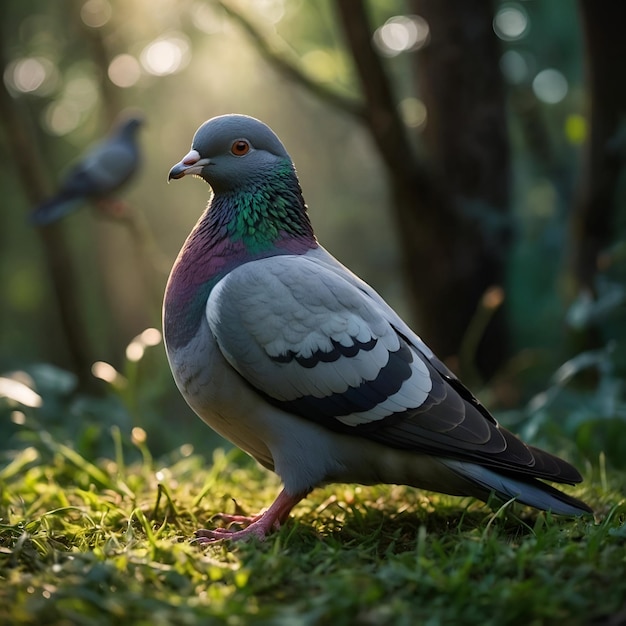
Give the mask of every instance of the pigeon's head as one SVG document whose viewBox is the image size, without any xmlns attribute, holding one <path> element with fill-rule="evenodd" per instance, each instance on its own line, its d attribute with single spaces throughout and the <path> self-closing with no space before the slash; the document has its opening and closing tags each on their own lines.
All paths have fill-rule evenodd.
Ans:
<svg viewBox="0 0 626 626">
<path fill-rule="evenodd" d="M 121 136 L 133 137 L 136 133 L 145 123 L 144 115 L 137 111 L 127 111 L 120 115 L 115 124 L 115 131 Z"/>
<path fill-rule="evenodd" d="M 272 130 L 262 122 L 252 117 L 236 114 L 231 114 L 213 118 L 205 122 L 195 133 L 190 151 L 169 172 L 168 180 L 178 179 L 188 175 L 195 175 L 202 178 L 217 192 L 226 192 L 254 183 L 280 165 L 291 164 L 291 158 L 281 142 Z"/>
</svg>

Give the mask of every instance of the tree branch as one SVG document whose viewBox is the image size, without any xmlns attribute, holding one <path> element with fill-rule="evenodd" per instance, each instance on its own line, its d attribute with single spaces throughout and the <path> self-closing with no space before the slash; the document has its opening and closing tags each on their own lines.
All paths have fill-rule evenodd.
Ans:
<svg viewBox="0 0 626 626">
<path fill-rule="evenodd" d="M 391 175 L 406 181 L 411 180 L 414 185 L 430 197 L 434 193 L 432 180 L 423 164 L 417 157 L 407 134 L 406 128 L 399 114 L 391 83 L 380 56 L 372 46 L 372 31 L 364 2 L 355 2 L 351 0 L 336 0 L 335 5 L 340 22 L 357 71 L 365 98 L 366 119 L 369 130 Z"/>
<path fill-rule="evenodd" d="M 289 58 L 288 48 L 280 37 L 268 35 L 230 4 L 221 0 L 214 0 L 216 4 L 222 8 L 229 17 L 241 27 L 252 41 L 260 54 L 276 71 L 292 82 L 300 86 L 321 100 L 338 109 L 356 118 L 362 122 L 365 115 L 364 104 L 357 99 L 345 96 L 311 77 L 294 61 Z"/>
<path fill-rule="evenodd" d="M 107 127 L 110 128 L 115 122 L 123 105 L 119 89 L 109 80 L 107 72 L 111 59 L 105 40 L 104 29 L 91 27 L 85 24 L 80 17 L 81 9 L 85 0 L 74 0 L 73 17 L 76 23 L 76 29 L 89 46 L 92 58 L 99 70 L 96 74 L 98 81 L 100 94 Z"/>
<path fill-rule="evenodd" d="M 94 359 L 91 348 L 91 343 L 81 314 L 82 308 L 76 287 L 77 283 L 75 268 L 63 230 L 57 225 L 38 229 L 46 258 L 46 263 L 53 286 L 63 329 L 75 371 L 82 385 L 93 388 L 96 382 L 91 373 L 91 365 Z M 19 111 L 17 104 L 8 91 L 3 81 L 0 81 L 0 118 L 9 149 L 14 157 L 18 174 L 26 197 L 32 205 L 42 201 L 50 193 L 50 186 L 32 133 Z M 0 40 L 0 64 L 3 70 L 6 66 L 4 42 Z"/>
</svg>

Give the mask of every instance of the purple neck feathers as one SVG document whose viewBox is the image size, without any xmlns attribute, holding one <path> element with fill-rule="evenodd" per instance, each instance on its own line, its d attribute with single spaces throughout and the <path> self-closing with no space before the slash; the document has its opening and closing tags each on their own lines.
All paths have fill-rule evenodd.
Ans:
<svg viewBox="0 0 626 626">
<path fill-rule="evenodd" d="M 238 266 L 257 259 L 286 254 L 302 254 L 318 246 L 311 228 L 305 230 L 300 237 L 280 229 L 271 246 L 262 247 L 249 245 L 244 238 L 232 236 L 229 232 L 227 216 L 220 210 L 218 198 L 214 198 L 186 240 L 176 260 L 169 277 L 165 293 L 163 312 L 163 325 L 168 348 L 176 349 L 184 346 L 196 335 L 204 314 L 207 300 L 212 289 L 221 278 Z"/>
</svg>

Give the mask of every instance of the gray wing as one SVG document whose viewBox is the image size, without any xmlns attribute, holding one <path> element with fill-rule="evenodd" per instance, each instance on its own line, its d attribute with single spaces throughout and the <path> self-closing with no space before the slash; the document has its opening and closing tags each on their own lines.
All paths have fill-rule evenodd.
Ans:
<svg viewBox="0 0 626 626">
<path fill-rule="evenodd" d="M 278 256 L 245 264 L 224 277 L 213 290 L 207 305 L 207 320 L 226 359 L 243 378 L 273 404 L 332 429 L 364 437 L 398 448 L 478 463 L 510 471 L 563 482 L 577 482 L 582 479 L 576 470 L 556 457 L 529 447 L 499 425 L 481 404 L 431 354 L 421 341 L 372 290 L 333 260 L 319 255 Z"/>
<path fill-rule="evenodd" d="M 116 190 L 127 181 L 137 168 L 138 164 L 138 151 L 135 145 L 127 138 L 114 137 L 98 145 L 94 146 L 76 166 L 70 170 L 62 185 L 61 193 L 85 196 L 95 196 L 108 194 Z"/>
</svg>

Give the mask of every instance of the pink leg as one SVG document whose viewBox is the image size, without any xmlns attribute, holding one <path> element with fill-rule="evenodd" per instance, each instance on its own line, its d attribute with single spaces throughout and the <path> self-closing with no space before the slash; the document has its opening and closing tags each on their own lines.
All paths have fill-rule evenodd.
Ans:
<svg viewBox="0 0 626 626">
<path fill-rule="evenodd" d="M 130 206 L 123 200 L 116 198 L 107 197 L 96 200 L 95 204 L 98 209 L 108 217 L 117 219 L 125 218 L 129 212 Z"/>
<path fill-rule="evenodd" d="M 205 529 L 196 530 L 194 542 L 202 544 L 225 540 L 235 541 L 252 537 L 262 540 L 273 530 L 278 528 L 285 522 L 294 506 L 300 502 L 306 495 L 306 493 L 293 496 L 289 494 L 283 489 L 270 507 L 264 512 L 251 518 L 235 515 L 219 515 L 227 521 L 249 523 L 247 527 L 238 531 L 231 530 L 227 528 Z"/>
</svg>

